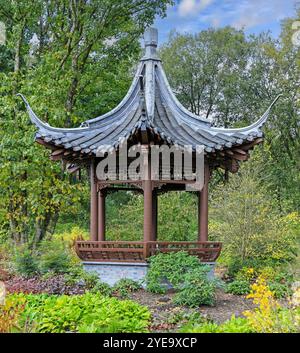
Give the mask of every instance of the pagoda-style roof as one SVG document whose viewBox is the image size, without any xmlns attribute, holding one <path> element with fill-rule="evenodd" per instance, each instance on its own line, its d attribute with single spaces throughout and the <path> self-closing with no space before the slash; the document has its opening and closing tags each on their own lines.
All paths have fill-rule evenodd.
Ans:
<svg viewBox="0 0 300 353">
<path fill-rule="evenodd" d="M 262 116 L 255 122 L 249 126 L 241 128 L 221 128 L 213 127 L 211 121 L 190 112 L 177 100 L 168 82 L 161 62 L 157 55 L 157 30 L 151 27 L 145 34 L 145 54 L 141 59 L 131 86 L 127 94 L 118 106 L 111 111 L 101 116 L 84 121 L 79 128 L 61 128 L 53 127 L 39 119 L 23 96 L 30 118 L 37 128 L 36 137 L 37 142 L 41 143 L 54 150 L 53 155 L 65 158 L 78 156 L 82 159 L 98 155 L 96 151 L 107 150 L 108 146 L 116 148 L 125 140 L 135 143 L 147 143 L 151 142 L 172 144 L 180 146 L 192 145 L 194 148 L 199 145 L 203 145 L 207 155 L 217 156 L 222 159 L 226 154 L 226 159 L 245 160 L 248 149 L 252 148 L 255 144 L 262 142 L 263 133 L 262 128 L 266 122 L 271 109 L 279 97 L 277 97 Z M 225 166 L 220 162 L 220 166 Z"/>
</svg>

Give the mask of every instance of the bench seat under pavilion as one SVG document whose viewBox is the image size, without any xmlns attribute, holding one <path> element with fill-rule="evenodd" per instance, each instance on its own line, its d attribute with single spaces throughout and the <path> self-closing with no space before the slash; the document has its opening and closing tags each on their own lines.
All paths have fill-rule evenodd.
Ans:
<svg viewBox="0 0 300 353">
<path fill-rule="evenodd" d="M 250 150 L 264 141 L 262 129 L 268 118 L 271 109 L 278 96 L 259 119 L 249 126 L 241 128 L 226 128 L 214 127 L 211 121 L 190 112 L 178 101 L 169 84 L 160 59 L 157 53 L 158 36 L 156 28 L 149 28 L 145 33 L 145 52 L 139 63 L 136 73 L 128 93 L 116 108 L 106 114 L 85 121 L 77 128 L 63 128 L 53 127 L 39 119 L 25 98 L 21 95 L 26 105 L 31 120 L 37 129 L 35 136 L 36 142 L 50 149 L 52 161 L 62 160 L 68 172 L 75 173 L 81 168 L 88 168 L 90 180 L 90 241 L 78 240 L 76 244 L 77 255 L 84 261 L 119 262 L 146 262 L 149 257 L 159 252 L 166 252 L 184 250 L 199 257 L 203 262 L 211 262 L 216 260 L 221 250 L 221 243 L 208 241 L 208 185 L 213 171 L 218 167 L 235 174 L 238 170 L 241 162 L 248 160 Z M 150 169 L 145 173 L 146 177 L 139 180 L 119 179 L 97 179 L 96 166 L 112 148 L 117 154 L 125 140 L 128 149 L 132 146 L 139 145 L 146 157 L 145 168 L 150 168 L 151 145 L 165 145 L 179 148 L 190 145 L 194 154 L 198 145 L 204 148 L 204 182 L 201 190 L 192 191 L 198 196 L 198 239 L 193 242 L 166 242 L 158 241 L 157 236 L 158 197 L 160 193 L 177 190 L 185 190 L 187 184 L 195 182 L 190 180 L 176 180 L 171 176 L 167 179 L 151 180 Z M 131 190 L 142 193 L 144 197 L 144 237 L 140 242 L 122 241 L 105 241 L 105 200 L 107 195 L 118 190 Z M 161 164 L 157 173 L 163 176 Z M 99 151 L 104 153 L 99 157 Z"/>
</svg>

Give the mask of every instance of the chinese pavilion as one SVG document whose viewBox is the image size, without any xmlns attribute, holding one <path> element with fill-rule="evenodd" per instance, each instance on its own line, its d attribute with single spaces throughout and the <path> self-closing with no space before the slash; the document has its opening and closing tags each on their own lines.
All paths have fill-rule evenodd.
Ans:
<svg viewBox="0 0 300 353">
<path fill-rule="evenodd" d="M 141 59 L 131 86 L 126 96 L 117 107 L 102 116 L 84 121 L 79 128 L 61 128 L 53 127 L 39 119 L 22 95 L 31 119 L 37 129 L 35 141 L 51 150 L 51 160 L 63 160 L 68 171 L 72 173 L 81 168 L 89 168 L 90 184 L 90 241 L 79 240 L 75 243 L 78 256 L 83 260 L 91 262 L 118 262 L 145 263 L 148 258 L 159 251 L 165 252 L 183 250 L 197 256 L 204 262 L 216 261 L 221 249 L 221 243 L 208 241 L 208 184 L 212 171 L 218 167 L 233 173 L 237 172 L 241 162 L 249 159 L 249 151 L 264 140 L 262 129 L 266 122 L 271 109 L 278 97 L 274 101 L 260 118 L 249 126 L 241 128 L 215 128 L 210 121 L 187 110 L 176 98 L 168 82 L 160 59 L 157 54 L 157 29 L 151 28 L 145 32 L 145 54 Z M 150 169 L 150 146 L 155 145 L 180 146 L 191 145 L 193 149 L 200 144 L 204 149 L 204 185 L 201 190 L 195 191 L 198 195 L 198 242 L 165 242 L 157 241 L 157 228 L 158 194 L 172 190 L 184 190 L 186 185 L 194 182 L 190 180 L 176 180 L 171 177 L 167 179 L 151 180 Z M 105 241 L 105 200 L 108 193 L 118 190 L 134 190 L 144 194 L 144 240 L 139 242 Z M 106 146 L 111 146 L 117 153 L 125 140 L 127 146 L 140 145 L 147 177 L 139 180 L 120 179 L 114 180 L 98 180 L 96 173 L 97 164 L 105 157 L 99 157 L 97 152 L 102 151 L 109 153 Z"/>
</svg>

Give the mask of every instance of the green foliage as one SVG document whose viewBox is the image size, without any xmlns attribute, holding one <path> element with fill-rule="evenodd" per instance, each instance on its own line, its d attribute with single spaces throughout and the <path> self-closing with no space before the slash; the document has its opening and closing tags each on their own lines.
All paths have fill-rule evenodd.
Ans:
<svg viewBox="0 0 300 353">
<path fill-rule="evenodd" d="M 243 318 L 237 318 L 233 315 L 232 318 L 219 325 L 213 322 L 208 321 L 202 324 L 198 325 L 193 325 L 191 322 L 181 328 L 180 332 L 189 333 L 253 333 L 254 331 L 248 323 L 247 319 Z"/>
<path fill-rule="evenodd" d="M 65 248 L 63 243 L 59 243 L 47 241 L 48 242 L 43 242 L 41 246 L 40 245 L 39 268 L 41 273 L 46 273 L 50 271 L 54 273 L 65 273 L 69 271 L 71 263 L 71 257 L 69 253 Z"/>
<path fill-rule="evenodd" d="M 48 235 L 53 234 L 59 215 L 65 220 L 64 214 L 73 215 L 87 223 L 87 202 L 88 188 L 86 174 L 82 172 L 82 184 L 62 170 L 60 165 L 49 161 L 49 152 L 34 143 L 34 127 L 28 124 L 28 118 L 21 100 L 15 96 L 19 91 L 28 97 L 36 112 L 46 122 L 54 126 L 67 127 L 77 126 L 86 119 L 95 117 L 110 110 L 121 101 L 127 90 L 131 79 L 131 68 L 135 63 L 140 50 L 139 37 L 157 16 L 164 16 L 167 6 L 172 0 L 155 1 L 99 0 L 70 2 L 66 0 L 58 1 L 24 1 L 0 0 L 0 21 L 6 24 L 7 34 L 6 46 L 0 46 L 0 165 L 0 217 L 1 231 L 5 231 L 16 243 L 38 243 Z M 35 36 L 35 44 L 30 40 Z"/>
<path fill-rule="evenodd" d="M 161 253 L 151 257 L 150 260 L 150 267 L 146 276 L 147 290 L 156 293 L 165 293 L 167 289 L 166 285 L 162 282 L 166 281 L 176 288 L 181 286 L 184 281 L 183 279 L 185 274 L 195 269 L 199 269 L 205 271 L 204 267 L 200 262 L 198 258 L 194 256 L 189 256 L 184 250 L 179 252 L 166 254 Z"/>
<path fill-rule="evenodd" d="M 176 304 L 194 307 L 201 305 L 214 305 L 216 282 L 208 279 L 209 266 L 202 265 L 197 257 L 188 255 L 189 254 L 181 250 L 181 252 L 165 254 L 161 254 L 151 257 L 150 262 L 150 267 L 146 276 L 147 290 L 156 293 L 166 293 L 168 285 L 171 285 L 177 292 L 173 299 Z"/>
<path fill-rule="evenodd" d="M 99 293 L 105 296 L 111 296 L 113 292 L 113 290 L 107 283 L 99 281 L 94 285 L 90 291 L 92 293 Z"/>
<path fill-rule="evenodd" d="M 215 293 L 216 285 L 214 281 L 207 278 L 207 273 L 209 272 L 209 268 L 205 270 L 203 269 L 195 269 L 191 271 L 186 273 L 183 277 L 183 283 L 179 286 L 179 290 L 176 294 L 174 298 L 174 303 L 180 305 L 185 305 L 191 307 L 196 307 L 200 305 L 214 305 L 215 301 Z"/>
<path fill-rule="evenodd" d="M 119 280 L 114 286 L 112 290 L 123 298 L 128 297 L 129 293 L 132 292 L 136 291 L 140 289 L 141 289 L 141 285 L 137 282 L 131 279 L 124 278 L 124 279 Z"/>
<path fill-rule="evenodd" d="M 292 293 L 290 286 L 285 283 L 283 283 L 272 281 L 268 281 L 267 283 L 269 288 L 273 293 L 275 298 L 278 299 L 285 298 L 291 295 Z"/>
<path fill-rule="evenodd" d="M 250 290 L 250 285 L 249 281 L 243 280 L 235 280 L 232 282 L 227 284 L 226 287 L 226 292 L 229 293 L 239 295 L 244 295 L 249 294 Z"/>
<path fill-rule="evenodd" d="M 150 316 L 148 309 L 140 305 L 129 300 L 125 300 L 121 301 L 115 298 L 104 297 L 100 294 L 86 293 L 87 294 L 70 296 L 28 295 L 19 294 L 9 296 L 17 303 L 25 303 L 25 309 L 22 315 L 23 321 L 20 321 L 23 325 L 29 320 L 35 332 L 53 333 L 74 332 L 96 333 L 113 332 L 124 332 L 128 333 L 133 332 L 146 332 L 149 324 Z"/>
<path fill-rule="evenodd" d="M 91 289 L 95 287 L 98 283 L 99 282 L 99 278 L 96 272 L 93 272 L 85 271 L 82 265 L 80 264 L 76 264 L 69 267 L 68 272 L 64 275 L 67 284 L 74 284 L 80 281 L 83 281 L 86 287 L 86 288 Z"/>
<path fill-rule="evenodd" d="M 277 212 L 272 199 L 263 186 L 259 181 L 260 172 L 257 164 L 255 158 L 242 169 L 238 175 L 232 176 L 228 183 L 217 188 L 213 194 L 212 199 L 211 216 L 214 221 L 210 225 L 210 232 L 213 238 L 223 242 L 223 261 L 233 267 L 235 271 L 244 266 L 250 266 L 254 267 L 267 265 L 276 266 L 293 260 L 297 253 L 297 242 L 299 219 L 298 214 L 290 214 L 283 217 Z"/>
<path fill-rule="evenodd" d="M 95 272 L 86 271 L 81 264 L 76 264 L 71 266 L 68 273 L 66 273 L 64 277 L 67 285 L 70 285 L 82 282 L 87 290 L 95 294 L 99 293 L 105 296 L 109 296 L 112 294 L 113 290 L 109 285 L 105 283 L 100 280 L 98 274 Z"/>
<path fill-rule="evenodd" d="M 17 273 L 26 277 L 31 277 L 39 273 L 40 272 L 38 263 L 36 257 L 34 256 L 32 251 L 25 247 L 22 247 L 22 249 L 17 249 L 17 250 L 14 256 L 14 262 L 15 270 Z"/>
</svg>

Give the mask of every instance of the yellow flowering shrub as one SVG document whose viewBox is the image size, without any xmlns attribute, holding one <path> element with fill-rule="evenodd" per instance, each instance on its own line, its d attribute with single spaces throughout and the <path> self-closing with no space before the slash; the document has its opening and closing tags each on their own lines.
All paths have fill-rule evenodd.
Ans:
<svg viewBox="0 0 300 353">
<path fill-rule="evenodd" d="M 236 279 L 238 280 L 253 281 L 256 276 L 256 270 L 252 267 L 244 267 L 240 270 L 239 270 L 236 276 Z"/>
<path fill-rule="evenodd" d="M 263 333 L 280 333 L 299 332 L 300 328 L 300 315 L 299 307 L 293 308 L 282 308 L 278 302 L 274 299 L 274 294 L 267 285 L 266 280 L 263 276 L 259 276 L 256 282 L 251 287 L 251 293 L 246 297 L 254 300 L 252 302 L 258 306 L 253 311 L 245 311 L 244 315 L 247 319 L 250 325 L 256 332 Z"/>
<path fill-rule="evenodd" d="M 76 226 L 77 227 L 73 227 L 70 231 L 66 231 L 62 233 L 58 233 L 54 234 L 53 238 L 56 240 L 61 240 L 68 243 L 73 244 L 73 242 L 79 238 L 83 238 L 85 240 L 89 239 L 89 235 L 88 232 Z"/>
</svg>

